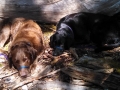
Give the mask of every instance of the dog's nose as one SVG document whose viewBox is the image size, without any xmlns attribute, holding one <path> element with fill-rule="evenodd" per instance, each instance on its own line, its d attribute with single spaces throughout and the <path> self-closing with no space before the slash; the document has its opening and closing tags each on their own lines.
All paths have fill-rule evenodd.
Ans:
<svg viewBox="0 0 120 90">
<path fill-rule="evenodd" d="M 28 75 L 24 72 L 20 73 L 20 75 L 22 78 L 26 78 L 27 76 Z"/>
<path fill-rule="evenodd" d="M 64 49 L 61 47 L 57 46 L 54 51 L 53 54 L 53 56 L 57 56 L 63 53 Z"/>
<path fill-rule="evenodd" d="M 53 52 L 53 56 L 57 56 L 60 55 L 55 52 Z"/>
<path fill-rule="evenodd" d="M 19 75 L 23 78 L 26 78 L 28 74 L 28 70 L 22 69 L 19 71 Z"/>
<path fill-rule="evenodd" d="M 64 52 L 61 50 L 56 49 L 53 53 L 53 56 L 57 56 L 62 54 Z"/>
<path fill-rule="evenodd" d="M 28 76 L 25 74 L 20 76 L 23 78 L 26 78 Z"/>
</svg>

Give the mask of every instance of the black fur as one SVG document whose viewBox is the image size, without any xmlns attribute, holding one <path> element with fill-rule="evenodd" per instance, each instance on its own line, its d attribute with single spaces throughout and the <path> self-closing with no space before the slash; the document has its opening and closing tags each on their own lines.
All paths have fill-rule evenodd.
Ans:
<svg viewBox="0 0 120 90">
<path fill-rule="evenodd" d="M 87 44 L 91 42 L 95 43 L 98 48 L 99 48 L 98 51 L 105 49 L 111 49 L 120 45 L 120 35 L 118 21 L 116 17 L 117 16 L 119 16 L 117 13 L 116 16 L 109 16 L 101 14 L 97 14 L 82 12 L 78 13 L 76 13 L 68 15 L 62 18 L 57 25 L 57 29 L 55 33 L 50 38 L 50 47 L 54 49 L 53 55 L 59 55 L 65 50 L 69 49 L 69 48 L 74 46 L 78 44 Z"/>
</svg>

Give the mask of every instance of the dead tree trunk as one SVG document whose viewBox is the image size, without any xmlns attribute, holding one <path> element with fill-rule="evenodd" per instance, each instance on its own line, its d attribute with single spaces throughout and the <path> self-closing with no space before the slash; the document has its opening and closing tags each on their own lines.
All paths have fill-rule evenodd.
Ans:
<svg viewBox="0 0 120 90">
<path fill-rule="evenodd" d="M 40 21 L 40 22 L 49 23 L 54 23 L 58 22 L 59 19 L 64 16 L 68 14 L 83 11 L 87 12 L 91 12 L 95 13 L 98 12 L 107 14 L 111 15 L 119 11 L 120 11 L 120 1 L 118 0 L 110 0 L 112 1 L 104 0 L 99 0 L 101 1 L 95 0 L 1 0 L 0 3 L 0 17 L 25 17 Z"/>
</svg>

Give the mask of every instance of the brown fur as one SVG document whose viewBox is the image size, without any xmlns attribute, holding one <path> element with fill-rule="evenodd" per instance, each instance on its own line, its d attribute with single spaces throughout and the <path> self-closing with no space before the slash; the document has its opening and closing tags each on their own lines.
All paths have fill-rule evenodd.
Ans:
<svg viewBox="0 0 120 90">
<path fill-rule="evenodd" d="M 29 67 L 31 66 L 35 59 L 37 55 L 41 53 L 44 48 L 43 37 L 43 35 L 41 29 L 38 24 L 33 21 L 34 20 L 30 20 L 23 18 L 18 18 L 10 19 L 11 18 L 4 20 L 1 25 L 0 30 L 0 47 L 2 47 L 6 44 L 9 39 L 10 39 L 9 51 L 9 55 L 10 67 L 13 65 L 19 72 L 20 76 L 24 77 L 28 76 L 29 71 Z M 28 68 L 21 68 L 21 66 L 24 66 Z"/>
</svg>

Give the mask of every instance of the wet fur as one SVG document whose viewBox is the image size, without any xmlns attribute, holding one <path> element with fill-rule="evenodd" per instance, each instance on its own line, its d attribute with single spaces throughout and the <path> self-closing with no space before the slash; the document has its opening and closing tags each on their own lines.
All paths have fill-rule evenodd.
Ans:
<svg viewBox="0 0 120 90">
<path fill-rule="evenodd" d="M 9 49 L 8 51 L 9 53 L 8 57 L 9 55 L 9 61 L 10 67 L 14 66 L 19 72 L 19 75 L 23 77 L 27 77 L 27 74 L 28 76 L 30 69 L 29 71 L 30 66 L 31 66 L 36 58 L 36 56 L 42 52 L 44 48 L 43 37 L 43 35 L 41 29 L 37 23 L 32 20 L 27 19 L 23 18 L 7 18 L 9 19 L 5 19 L 2 23 L 1 25 L 0 36 L 0 47 L 3 47 L 9 40 L 10 42 L 8 50 Z M 29 67 L 29 68 L 24 68 L 20 69 L 21 66 L 25 66 Z"/>
<path fill-rule="evenodd" d="M 54 49 L 53 55 L 60 55 L 64 50 L 68 50 L 70 47 L 74 47 L 78 45 L 85 44 L 94 43 L 97 47 L 96 52 L 98 52 L 102 50 L 113 49 L 111 48 L 118 47 L 120 44 L 120 31 L 120 25 L 118 25 L 119 21 L 117 19 L 119 18 L 115 17 L 120 15 L 118 14 L 117 14 L 113 16 L 109 16 L 101 14 L 88 13 L 84 12 L 79 12 L 81 13 L 76 13 L 68 15 L 60 19 L 59 23 L 58 21 L 56 32 L 50 37 L 50 47 Z"/>
</svg>

